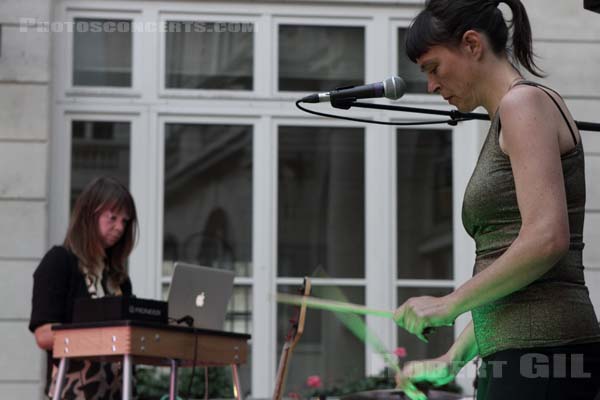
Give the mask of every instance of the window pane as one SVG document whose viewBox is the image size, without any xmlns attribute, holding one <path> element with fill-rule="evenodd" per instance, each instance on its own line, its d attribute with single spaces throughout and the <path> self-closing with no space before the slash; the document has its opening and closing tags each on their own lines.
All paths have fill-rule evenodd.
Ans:
<svg viewBox="0 0 600 400">
<path fill-rule="evenodd" d="M 132 37 L 130 20 L 113 20 L 77 18 L 75 22 L 73 55 L 73 86 L 96 86 L 131 87 L 132 77 Z"/>
<path fill-rule="evenodd" d="M 235 286 L 232 297 L 228 307 L 228 311 L 225 323 L 225 330 L 234 332 L 252 334 L 251 316 L 252 308 L 252 291 L 251 287 L 243 286 Z"/>
<path fill-rule="evenodd" d="M 281 126 L 279 130 L 278 191 L 278 276 L 297 277 L 311 275 L 318 266 L 322 267 L 329 277 L 364 278 L 364 129 L 352 128 L 302 127 Z"/>
<path fill-rule="evenodd" d="M 405 43 L 406 28 L 398 28 L 398 75 L 403 78 L 407 86 L 407 93 L 427 93 L 427 79 L 425 74 L 421 72 L 420 68 L 407 57 Z"/>
<path fill-rule="evenodd" d="M 251 276 L 252 190 L 252 126 L 231 125 L 167 124 L 165 128 L 164 232 L 163 237 L 163 259 L 165 272 L 170 275 L 169 269 L 173 261 L 182 261 L 234 271 L 236 276 Z"/>
<path fill-rule="evenodd" d="M 438 327 L 428 335 L 429 343 L 424 343 L 414 335 L 402 328 L 398 328 L 398 346 L 406 349 L 407 356 L 399 361 L 405 361 L 422 359 L 438 357 L 446 352 L 454 342 L 454 327 Z M 398 305 L 402 304 L 411 297 L 422 296 L 435 296 L 437 297 L 446 295 L 453 291 L 451 288 L 398 288 L 397 294 L 398 298 Z"/>
<path fill-rule="evenodd" d="M 324 389 L 336 387 L 343 387 L 365 376 L 365 346 L 333 313 L 309 308 L 306 314 L 304 331 L 294 350 L 292 361 L 289 365 L 286 387 L 286 394 L 292 392 L 300 394 L 302 398 L 308 398 L 309 389 L 306 384 L 307 378 L 312 375 L 320 376 Z M 279 361 L 284 341 L 290 329 L 290 318 L 294 317 L 297 307 L 279 304 L 278 308 L 277 329 L 277 364 Z M 364 289 L 355 287 L 343 287 L 343 293 L 348 302 L 364 304 Z M 338 289 L 330 287 L 313 285 L 313 292 L 320 297 L 328 298 L 327 293 Z M 279 292 L 297 293 L 298 287 L 288 286 L 279 286 Z M 364 329 L 364 317 L 360 316 L 357 320 L 361 326 L 353 326 L 358 330 Z"/>
<path fill-rule="evenodd" d="M 399 129 L 397 136 L 397 174 L 398 274 L 398 279 L 453 279 L 453 226 L 452 219 L 453 213 L 452 190 L 452 131 L 442 130 L 407 130 Z"/>
<path fill-rule="evenodd" d="M 236 276 L 251 276 L 252 190 L 252 127 L 243 125 L 172 124 L 166 124 L 165 129 L 164 231 L 163 236 L 163 276 L 172 276 L 174 261 L 182 261 L 235 271 Z M 229 304 L 224 330 L 252 334 L 252 288 L 244 286 L 236 286 Z M 251 361 L 249 353 L 249 359 L 239 370 L 241 383 L 246 395 L 251 388 Z M 163 297 L 167 296 L 168 283 L 163 286 Z"/>
<path fill-rule="evenodd" d="M 169 21 L 167 25 L 166 42 L 166 88 L 253 90 L 253 25 L 248 23 L 207 22 L 190 21 Z"/>
<path fill-rule="evenodd" d="M 279 25 L 279 91 L 327 91 L 335 88 L 363 84 L 365 73 L 365 49 L 364 28 L 360 27 L 304 26 L 298 25 Z"/>
<path fill-rule="evenodd" d="M 252 288 L 248 286 L 235 286 L 228 308 L 224 328 L 225 331 L 230 331 L 234 332 L 252 334 Z M 244 399 L 248 396 L 252 388 L 251 383 L 252 349 L 250 344 L 247 362 L 239 366 L 239 370 L 241 387 L 245 394 Z M 226 376 L 230 376 L 230 368 L 226 368 L 228 373 Z"/>
<path fill-rule="evenodd" d="M 72 136 L 71 167 L 71 207 L 77 197 L 88 183 L 95 178 L 102 176 L 111 176 L 117 179 L 125 185 L 129 187 L 130 159 L 130 122 L 125 122 L 74 121 L 71 126 Z"/>
</svg>

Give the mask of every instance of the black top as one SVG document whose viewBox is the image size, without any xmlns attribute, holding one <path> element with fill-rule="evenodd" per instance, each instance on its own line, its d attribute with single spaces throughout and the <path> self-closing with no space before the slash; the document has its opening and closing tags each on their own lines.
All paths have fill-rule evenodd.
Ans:
<svg viewBox="0 0 600 400">
<path fill-rule="evenodd" d="M 46 254 L 33 274 L 34 282 L 32 300 L 32 308 L 29 328 L 32 333 L 36 328 L 47 323 L 70 323 L 72 319 L 72 313 L 75 300 L 79 298 L 91 298 L 86 285 L 84 275 L 79 268 L 77 257 L 63 246 L 53 246 Z M 128 277 L 121 286 L 123 296 L 132 296 L 132 286 Z"/>
<path fill-rule="evenodd" d="M 33 275 L 34 282 L 33 287 L 31 316 L 29 326 L 30 331 L 34 332 L 36 328 L 48 323 L 71 323 L 72 315 L 75 300 L 81 298 L 92 298 L 88 290 L 83 272 L 79 269 L 77 257 L 63 246 L 54 246 L 46 253 Z M 52 377 L 52 353 L 47 350 L 47 373 L 46 394 L 50 388 Z M 132 286 L 128 277 L 120 286 L 123 296 L 132 296 Z M 76 363 L 71 363 L 70 370 L 84 367 Z M 106 286 L 106 277 L 102 281 L 105 293 L 108 293 Z"/>
</svg>

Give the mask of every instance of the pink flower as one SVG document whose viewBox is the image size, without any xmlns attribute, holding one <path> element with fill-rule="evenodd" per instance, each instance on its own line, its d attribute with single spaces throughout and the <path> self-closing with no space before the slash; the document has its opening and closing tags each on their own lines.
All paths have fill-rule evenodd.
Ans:
<svg viewBox="0 0 600 400">
<path fill-rule="evenodd" d="M 320 377 L 317 375 L 312 375 L 307 378 L 306 383 L 307 386 L 313 388 L 319 388 L 322 386 L 322 382 Z"/>
<path fill-rule="evenodd" d="M 405 348 L 403 347 L 399 347 L 395 349 L 394 352 L 395 355 L 400 358 L 404 358 L 407 356 L 407 352 Z"/>
</svg>

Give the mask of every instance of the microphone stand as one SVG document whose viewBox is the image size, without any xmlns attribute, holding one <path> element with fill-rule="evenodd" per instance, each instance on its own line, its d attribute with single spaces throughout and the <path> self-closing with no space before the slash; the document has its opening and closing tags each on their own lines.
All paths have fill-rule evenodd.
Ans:
<svg viewBox="0 0 600 400">
<path fill-rule="evenodd" d="M 339 99 L 331 98 L 331 105 L 335 108 L 347 110 L 352 107 L 383 110 L 407 112 L 434 115 L 441 115 L 451 117 L 447 124 L 454 126 L 459 122 L 473 120 L 490 120 L 489 115 L 482 113 L 464 113 L 457 110 L 453 110 L 449 111 L 429 109 L 401 106 L 369 103 L 357 102 L 355 98 L 349 98 Z M 596 123 L 580 121 L 575 121 L 577 128 L 584 131 L 595 131 L 600 132 L 600 123 Z"/>
</svg>

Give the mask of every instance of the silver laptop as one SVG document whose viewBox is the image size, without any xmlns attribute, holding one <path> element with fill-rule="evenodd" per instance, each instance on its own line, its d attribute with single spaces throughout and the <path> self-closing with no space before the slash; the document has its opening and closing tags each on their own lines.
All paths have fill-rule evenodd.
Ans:
<svg viewBox="0 0 600 400">
<path fill-rule="evenodd" d="M 178 320 L 186 316 L 193 317 L 193 327 L 214 330 L 222 330 L 228 304 L 232 294 L 233 288 L 234 272 L 189 264 L 176 262 L 168 297 L 168 307 L 169 317 Z"/>
</svg>

